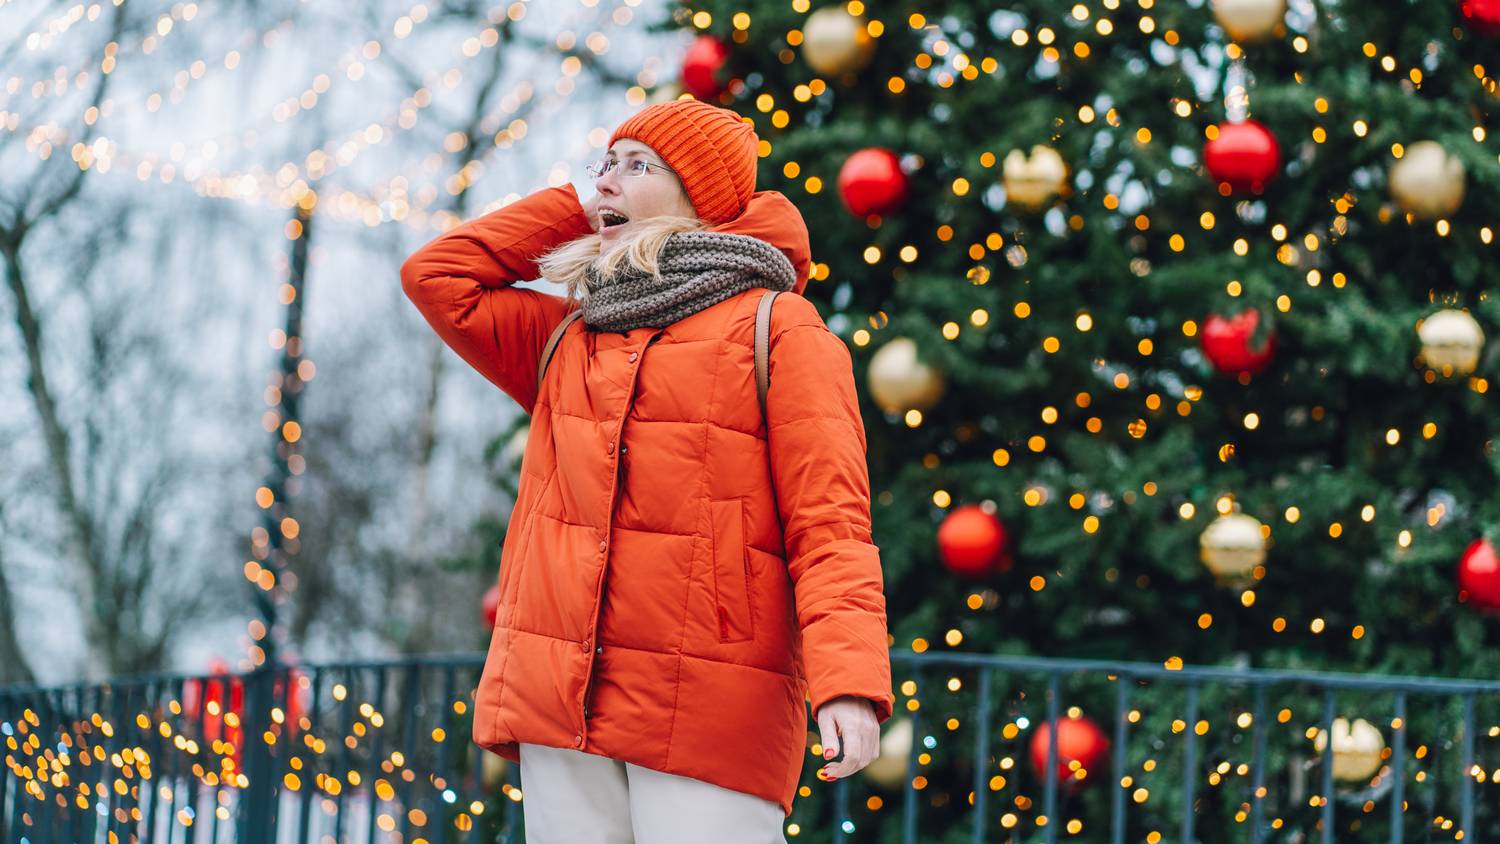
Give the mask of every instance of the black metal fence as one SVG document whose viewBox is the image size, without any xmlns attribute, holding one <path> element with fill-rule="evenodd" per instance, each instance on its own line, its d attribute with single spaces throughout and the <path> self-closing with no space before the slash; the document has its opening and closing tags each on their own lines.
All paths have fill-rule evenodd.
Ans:
<svg viewBox="0 0 1500 844">
<path fill-rule="evenodd" d="M 893 651 L 898 714 L 884 726 L 882 757 L 857 777 L 821 782 L 816 723 L 809 720 L 809 755 L 793 812 L 784 825 L 788 841 L 876 842 L 1063 841 L 1229 842 L 1480 840 L 1500 825 L 1500 683 Z M 0 689 L 0 842 L 192 842 L 523 841 L 521 780 L 514 767 L 472 744 L 472 696 L 483 654 L 287 667 L 235 675 L 130 677 L 93 685 Z"/>
</svg>

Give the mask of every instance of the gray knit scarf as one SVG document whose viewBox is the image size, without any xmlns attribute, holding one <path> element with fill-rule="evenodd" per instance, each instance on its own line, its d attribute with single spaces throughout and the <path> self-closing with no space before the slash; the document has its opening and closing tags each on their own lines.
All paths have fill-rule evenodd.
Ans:
<svg viewBox="0 0 1500 844">
<path fill-rule="evenodd" d="M 587 271 L 589 291 L 582 301 L 583 320 L 597 329 L 624 332 L 641 326 L 664 327 L 747 289 L 756 288 L 790 291 L 795 287 L 796 272 L 788 258 L 779 249 L 762 240 L 750 236 L 711 232 L 681 232 L 669 235 L 659 255 L 659 274 L 655 276 L 626 265 L 610 277 L 601 277 L 593 266 Z"/>
</svg>

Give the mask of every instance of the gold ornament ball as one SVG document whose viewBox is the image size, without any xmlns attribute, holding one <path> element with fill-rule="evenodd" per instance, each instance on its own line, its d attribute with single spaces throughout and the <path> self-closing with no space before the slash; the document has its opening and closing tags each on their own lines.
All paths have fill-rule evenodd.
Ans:
<svg viewBox="0 0 1500 844">
<path fill-rule="evenodd" d="M 1448 216 L 1456 212 L 1464 199 L 1466 170 L 1462 162 L 1447 152 L 1440 143 L 1430 140 L 1416 141 L 1405 148 L 1402 157 L 1391 166 L 1388 176 L 1389 189 L 1393 198 L 1401 208 L 1419 219 L 1430 220 Z"/>
<path fill-rule="evenodd" d="M 895 337 L 882 346 L 872 357 L 867 370 L 867 379 L 870 392 L 877 404 L 888 413 L 901 413 L 911 409 L 926 410 L 938 401 L 944 390 L 944 382 L 941 373 L 918 359 L 916 343 L 905 337 Z"/>
<path fill-rule="evenodd" d="M 493 793 L 499 793 L 503 784 L 509 761 L 500 756 L 488 751 L 481 751 L 481 780 L 486 791 Z"/>
<path fill-rule="evenodd" d="M 664 83 L 653 89 L 646 99 L 645 106 L 664 102 L 670 102 L 682 98 L 685 92 L 679 82 L 675 79 Z"/>
<path fill-rule="evenodd" d="M 1454 309 L 1446 309 L 1435 312 L 1418 322 L 1417 331 L 1422 344 L 1421 357 L 1429 368 L 1447 377 L 1470 374 L 1476 369 L 1484 342 L 1484 334 L 1478 322 L 1467 312 Z"/>
<path fill-rule="evenodd" d="M 1242 582 L 1250 579 L 1255 568 L 1265 562 L 1266 544 L 1260 521 L 1244 513 L 1229 513 L 1217 517 L 1200 535 L 1201 560 L 1218 579 L 1231 582 Z"/>
<path fill-rule="evenodd" d="M 863 769 L 865 775 L 876 785 L 887 790 L 895 790 L 904 787 L 913 740 L 913 728 L 910 719 L 902 717 L 889 722 L 880 741 L 880 754 Z"/>
<path fill-rule="evenodd" d="M 1232 41 L 1243 44 L 1266 40 L 1274 36 L 1285 15 L 1286 9 L 1285 0 L 1213 0 L 1212 7 L 1216 20 Z"/>
<path fill-rule="evenodd" d="M 513 433 L 504 446 L 502 452 L 506 465 L 519 465 L 523 459 L 529 437 L 529 424 L 526 424 Z"/>
<path fill-rule="evenodd" d="M 1004 159 L 1002 167 L 1002 180 L 1006 193 L 1007 203 L 1029 211 L 1040 210 L 1065 191 L 1068 174 L 1068 168 L 1060 153 L 1051 147 L 1043 145 L 1034 145 L 1029 156 L 1019 149 L 1012 149 Z"/>
<path fill-rule="evenodd" d="M 809 16 L 803 29 L 802 53 L 807 64 L 820 74 L 837 76 L 861 70 L 868 65 L 873 56 L 875 45 L 862 18 L 849 14 L 841 4 L 822 8 Z"/>
<path fill-rule="evenodd" d="M 1332 723 L 1333 759 L 1333 779 L 1344 782 L 1358 782 L 1367 781 L 1380 771 L 1385 743 L 1379 730 L 1364 719 L 1355 719 L 1352 723 L 1344 718 L 1336 718 Z M 1328 733 L 1319 729 L 1315 739 L 1315 749 L 1321 754 L 1328 745 Z"/>
</svg>

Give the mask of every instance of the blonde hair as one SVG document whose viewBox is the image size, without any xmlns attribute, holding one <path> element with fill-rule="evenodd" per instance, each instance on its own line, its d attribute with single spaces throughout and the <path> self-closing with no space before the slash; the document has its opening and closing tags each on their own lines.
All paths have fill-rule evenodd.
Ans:
<svg viewBox="0 0 1500 844">
<path fill-rule="evenodd" d="M 573 302 L 582 299 L 589 289 L 587 272 L 591 266 L 601 278 L 608 279 L 626 267 L 653 275 L 658 274 L 660 253 L 668 237 L 674 233 L 705 230 L 709 225 L 699 218 L 664 215 L 632 221 L 622 240 L 606 253 L 601 254 L 602 236 L 597 232 L 582 236 L 554 248 L 538 259 L 537 263 L 543 278 L 566 285 L 568 299 Z"/>
</svg>

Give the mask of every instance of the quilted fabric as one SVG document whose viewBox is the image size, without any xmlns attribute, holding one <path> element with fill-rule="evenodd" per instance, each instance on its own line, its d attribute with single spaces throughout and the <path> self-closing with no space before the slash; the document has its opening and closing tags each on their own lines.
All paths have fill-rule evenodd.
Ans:
<svg viewBox="0 0 1500 844">
<path fill-rule="evenodd" d="M 782 293 L 772 313 L 767 423 L 761 418 L 754 381 L 753 325 L 760 290 L 747 290 L 662 328 L 597 331 L 576 320 L 562 338 L 540 386 L 535 373 L 544 341 L 568 311 L 564 299 L 511 285 L 537 276 L 535 260 L 548 249 L 590 231 L 577 195 L 571 185 L 543 190 L 454 228 L 411 255 L 401 267 L 402 288 L 447 344 L 533 416 L 517 496 L 501 555 L 499 611 L 474 703 L 473 739 L 481 747 L 517 762 L 517 742 L 569 747 L 708 782 L 778 802 L 788 815 L 807 754 L 808 710 L 845 694 L 869 699 L 883 723 L 893 708 L 882 571 L 871 531 L 865 440 L 848 350 L 802 295 L 810 263 L 806 229 L 794 205 L 774 190 L 755 193 L 741 216 L 712 230 L 758 237 L 784 251 L 798 272 L 795 293 Z"/>
</svg>

